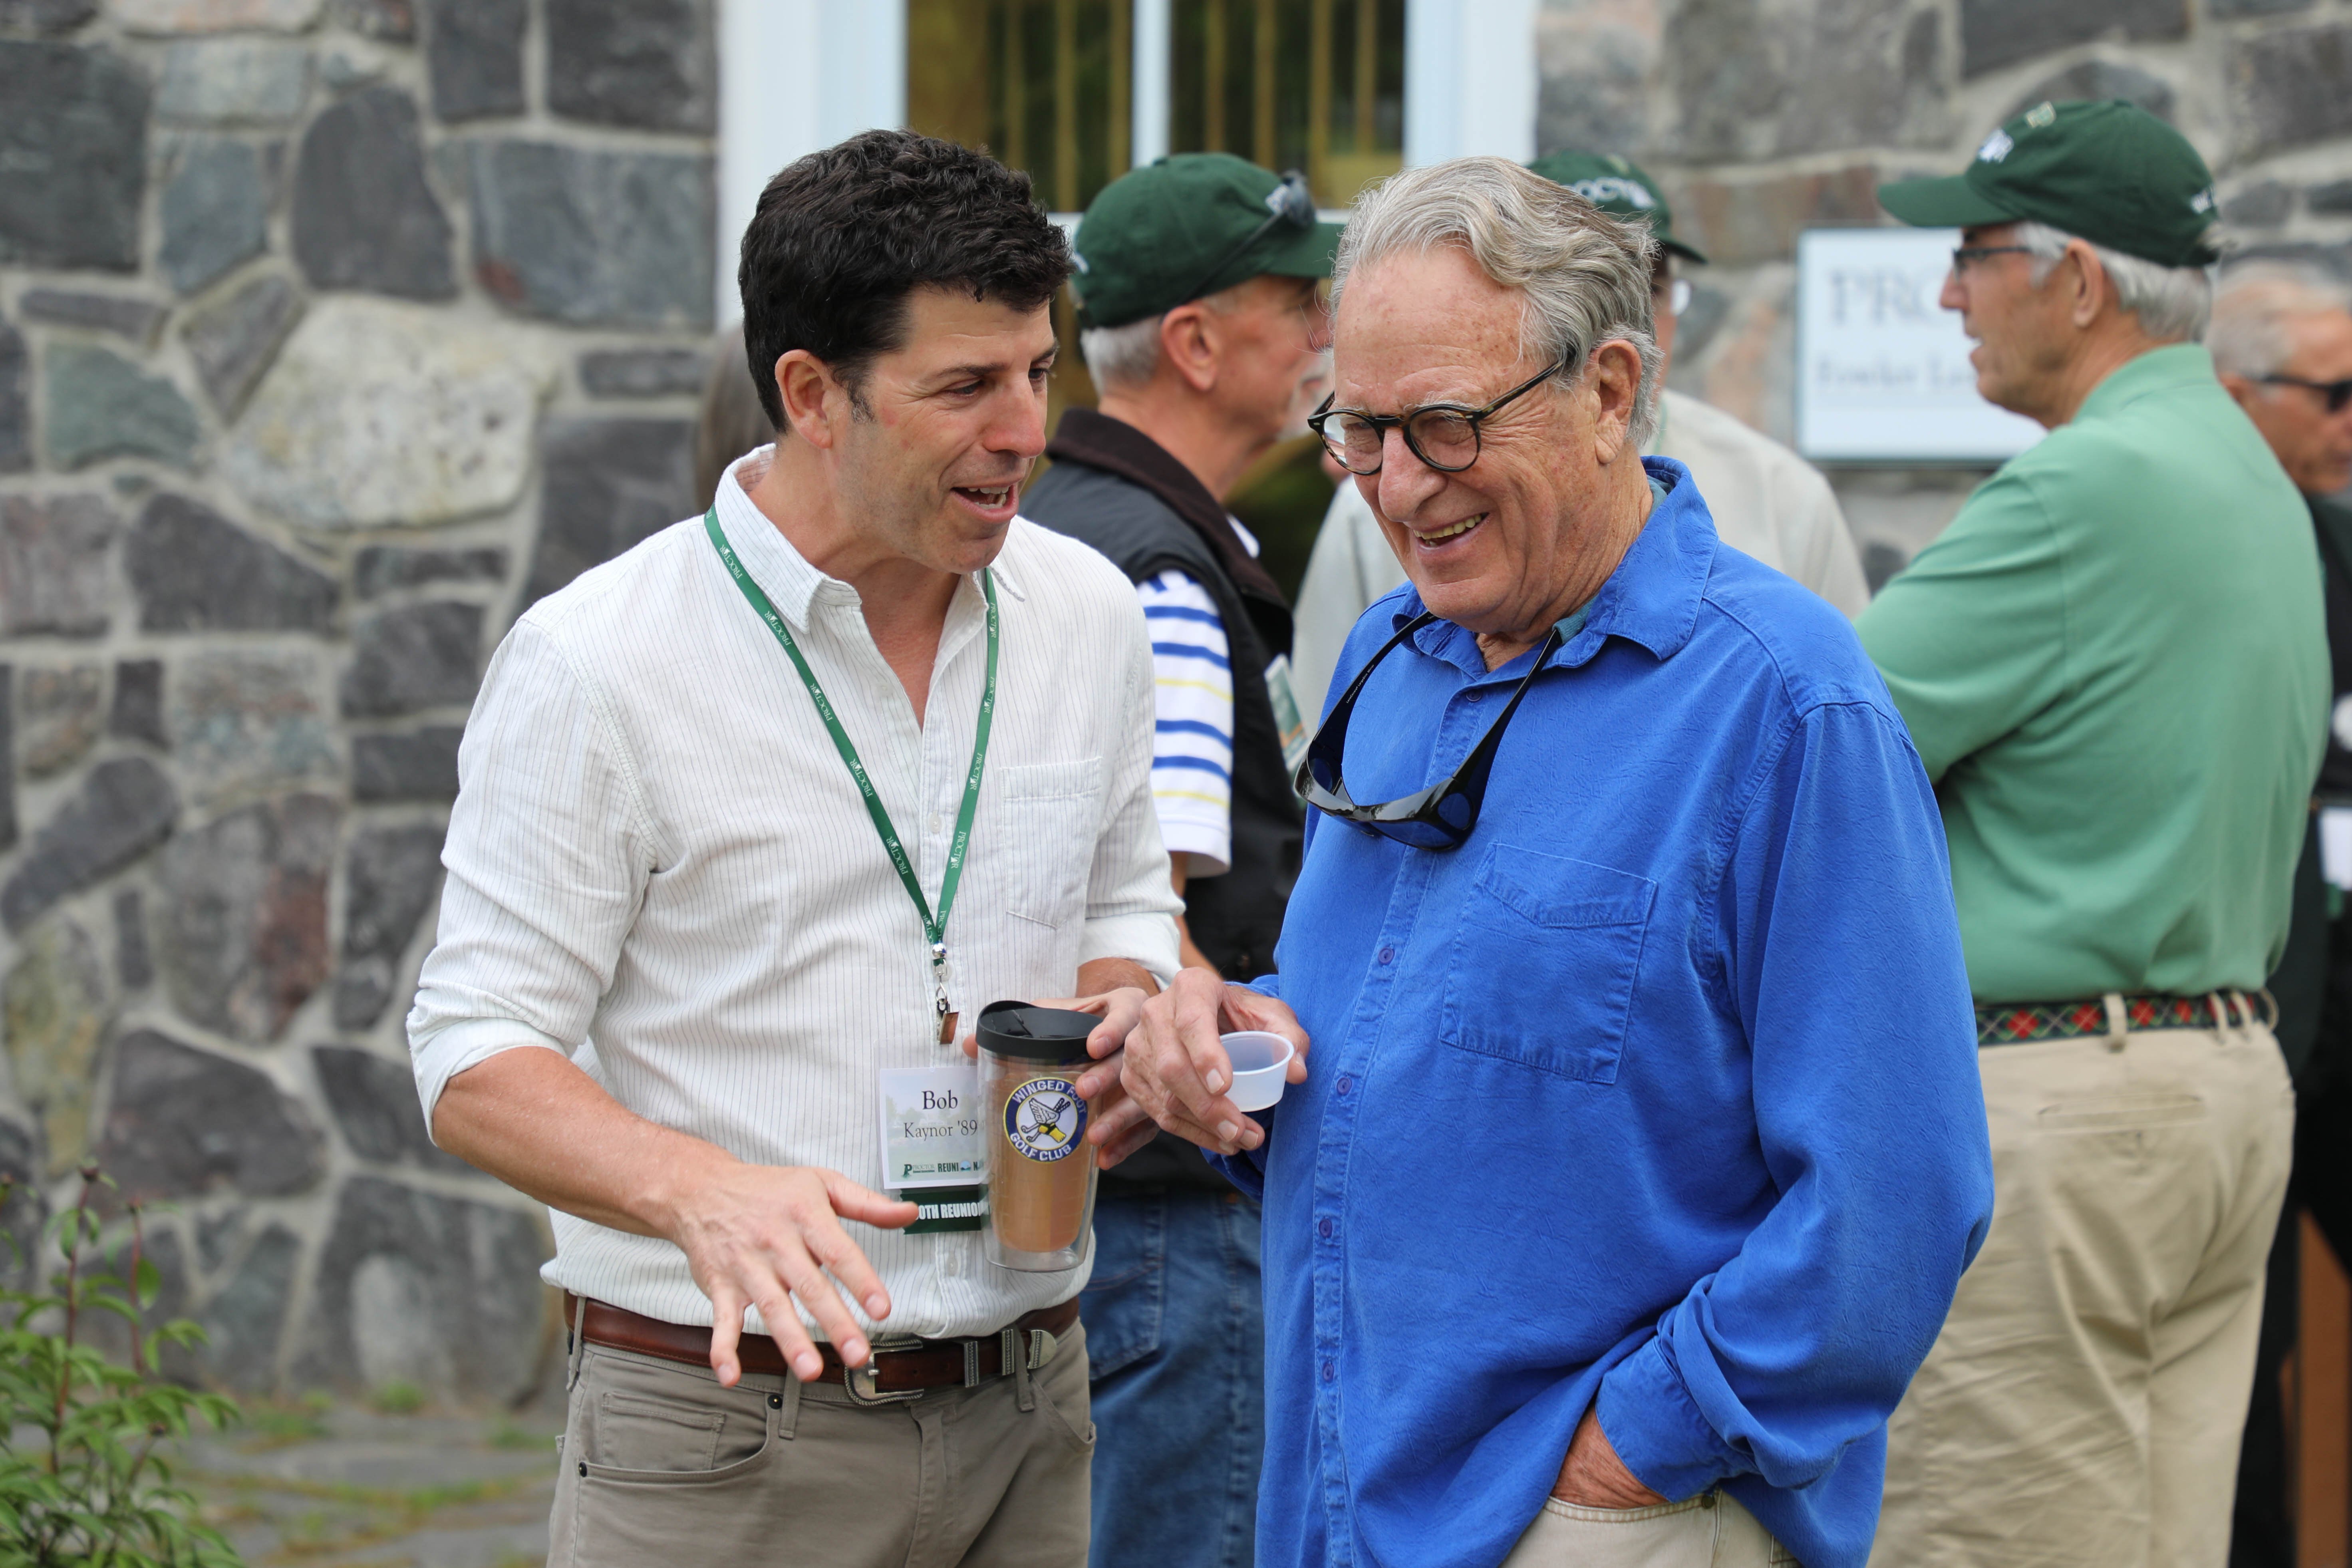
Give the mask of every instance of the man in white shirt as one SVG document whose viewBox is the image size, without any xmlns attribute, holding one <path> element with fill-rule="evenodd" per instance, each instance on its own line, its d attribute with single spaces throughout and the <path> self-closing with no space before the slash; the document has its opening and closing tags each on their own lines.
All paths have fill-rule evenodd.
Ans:
<svg viewBox="0 0 2352 1568">
<path fill-rule="evenodd" d="M 958 1038 L 991 1001 L 1082 995 L 1107 1051 L 1176 962 L 1175 900 L 1151 808 L 1150 651 L 1129 583 L 1098 555 L 1016 518 L 1042 430 L 1055 341 L 1048 303 L 1070 268 L 1066 245 L 1017 176 L 980 153 L 907 132 L 870 132 L 796 163 L 770 182 L 742 245 L 746 353 L 779 439 L 730 467 L 709 516 L 679 523 L 530 608 L 495 656 L 464 740 L 439 931 L 408 1026 L 421 1095 L 437 1142 L 551 1206 L 572 1340 L 571 1399 L 553 1521 L 553 1558 L 577 1564 L 792 1559 L 830 1564 L 1083 1563 L 1091 1431 L 1077 1297 L 1091 1261 L 1062 1273 L 1013 1273 L 983 1259 L 978 1189 L 904 1183 L 897 1106 L 928 1087 L 978 1092 Z M 935 1179 L 978 1135 L 950 1116 L 921 1132 Z"/>
<path fill-rule="evenodd" d="M 1822 475 L 1792 452 L 1697 398 L 1666 389 L 1660 394 L 1658 427 L 1643 454 L 1670 458 L 1687 466 L 1707 503 L 1721 542 L 1795 579 L 1853 617 L 1868 603 L 1869 592 L 1856 550 L 1834 494 Z M 1314 547 L 1297 600 L 1293 662 L 1297 701 L 1310 719 L 1321 713 L 1340 646 L 1368 605 L 1406 580 L 1357 485 L 1344 480 L 1338 488 Z M 1616 216 L 1646 222 L 1661 246 L 1653 279 L 1655 334 L 1664 361 L 1671 362 L 1677 317 L 1688 300 L 1690 285 L 1675 274 L 1678 260 L 1704 265 L 1706 258 L 1674 235 L 1670 209 L 1649 175 L 1623 158 L 1565 151 L 1536 161 L 1529 167 Z"/>
</svg>

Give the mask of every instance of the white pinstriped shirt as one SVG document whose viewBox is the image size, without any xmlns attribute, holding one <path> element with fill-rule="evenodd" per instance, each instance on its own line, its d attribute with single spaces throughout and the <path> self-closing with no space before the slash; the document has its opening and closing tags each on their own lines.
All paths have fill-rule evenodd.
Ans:
<svg viewBox="0 0 2352 1568">
<path fill-rule="evenodd" d="M 938 1043 L 922 926 L 803 685 L 717 555 L 698 518 L 678 523 L 529 609 L 496 652 L 466 730 L 437 933 L 407 1026 L 426 1119 L 449 1078 L 509 1047 L 562 1050 L 635 1113 L 716 1143 L 749 1162 L 826 1166 L 880 1189 L 876 1070 L 962 1059 Z M 1154 676 L 1139 604 L 1124 575 L 1086 546 L 1017 520 L 993 568 L 1002 617 L 999 695 L 976 825 L 949 929 L 951 1001 L 969 1023 L 989 1001 L 1070 995 L 1083 961 L 1127 956 L 1164 975 L 1176 965 L 1175 899 L 1150 798 Z M 960 584 L 946 618 L 922 726 L 866 627 L 856 590 L 810 567 L 740 487 L 768 461 L 765 447 L 738 462 L 719 486 L 719 518 L 738 555 L 788 623 L 854 742 L 934 904 L 972 748 L 986 646 L 984 602 L 975 580 Z M 1092 1264 L 1061 1274 L 1012 1273 L 984 1260 L 979 1232 L 911 1236 L 850 1224 L 895 1301 L 888 1330 L 938 1337 L 982 1333 L 1078 1292 Z M 549 1283 L 674 1323 L 709 1323 L 712 1311 L 676 1247 L 556 1213 Z"/>
</svg>

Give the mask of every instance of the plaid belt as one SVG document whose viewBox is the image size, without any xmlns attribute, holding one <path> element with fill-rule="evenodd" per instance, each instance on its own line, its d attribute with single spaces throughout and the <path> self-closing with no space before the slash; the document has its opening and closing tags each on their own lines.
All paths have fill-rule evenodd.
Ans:
<svg viewBox="0 0 2352 1568">
<path fill-rule="evenodd" d="M 2111 1031 L 2105 997 L 2054 1002 L 1979 1005 L 1975 1008 L 1979 1047 L 2030 1042 L 2055 1038 L 2107 1036 Z M 2233 1027 L 2256 1017 L 2254 999 L 2239 991 L 2195 995 L 2163 994 L 2128 994 L 2122 995 L 2126 1026 L 2130 1030 Z M 2243 1008 L 2243 1016 L 2233 1016 L 2231 997 Z M 2270 1003 L 2270 1022 L 2275 1023 L 2275 1003 Z"/>
</svg>

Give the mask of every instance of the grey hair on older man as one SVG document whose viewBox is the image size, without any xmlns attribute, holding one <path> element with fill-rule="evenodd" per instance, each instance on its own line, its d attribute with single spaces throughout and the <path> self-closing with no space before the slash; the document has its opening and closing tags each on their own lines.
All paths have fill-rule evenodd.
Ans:
<svg viewBox="0 0 2352 1568">
<path fill-rule="evenodd" d="M 2256 380 L 2280 371 L 2293 355 L 2296 345 L 2290 329 L 2295 320 L 2352 309 L 2352 298 L 2330 278 L 2312 268 L 2274 262 L 2252 262 L 2223 271 L 2206 339 L 2218 371 Z"/>
<path fill-rule="evenodd" d="M 1489 279 L 1523 294 L 1522 349 L 1529 359 L 1564 363 L 1582 377 L 1596 346 L 1615 339 L 1635 347 L 1643 372 L 1628 433 L 1637 451 L 1655 434 L 1662 357 L 1654 338 L 1651 291 L 1656 245 L 1646 226 L 1619 221 L 1564 187 L 1504 158 L 1470 156 L 1404 171 L 1365 193 L 1354 205 L 1335 262 L 1331 300 L 1338 310 L 1351 273 L 1389 256 L 1451 246 L 1464 250 Z"/>
</svg>

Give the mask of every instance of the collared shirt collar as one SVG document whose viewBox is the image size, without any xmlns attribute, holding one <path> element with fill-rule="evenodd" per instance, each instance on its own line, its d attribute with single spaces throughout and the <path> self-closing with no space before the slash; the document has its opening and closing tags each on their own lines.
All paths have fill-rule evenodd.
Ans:
<svg viewBox="0 0 2352 1568">
<path fill-rule="evenodd" d="M 1559 623 L 1567 638 L 1549 662 L 1553 668 L 1578 668 L 1591 659 L 1612 635 L 1640 644 L 1663 662 L 1675 654 L 1689 641 L 1718 543 L 1713 522 L 1685 468 L 1673 458 L 1644 458 L 1644 472 L 1666 492 L 1654 498 L 1651 515 L 1616 569 L 1587 605 Z M 1414 634 L 1414 646 L 1422 652 L 1457 666 L 1476 679 L 1518 675 L 1517 659 L 1490 673 L 1471 632 L 1442 619 Z M 1394 626 L 1399 629 L 1425 608 L 1415 587 L 1395 613 Z"/>
<path fill-rule="evenodd" d="M 730 545 L 788 624 L 796 631 L 807 632 L 814 606 L 857 606 L 860 601 L 856 588 L 813 567 L 748 495 L 745 483 L 758 483 L 773 454 L 773 445 L 758 448 L 731 463 L 722 475 L 715 497 L 719 521 Z M 985 600 L 973 575 L 961 579 L 950 609 L 950 633 L 965 620 L 985 614 Z M 1026 598 L 1015 579 L 1005 569 L 1003 551 L 990 568 L 999 593 Z"/>
</svg>

